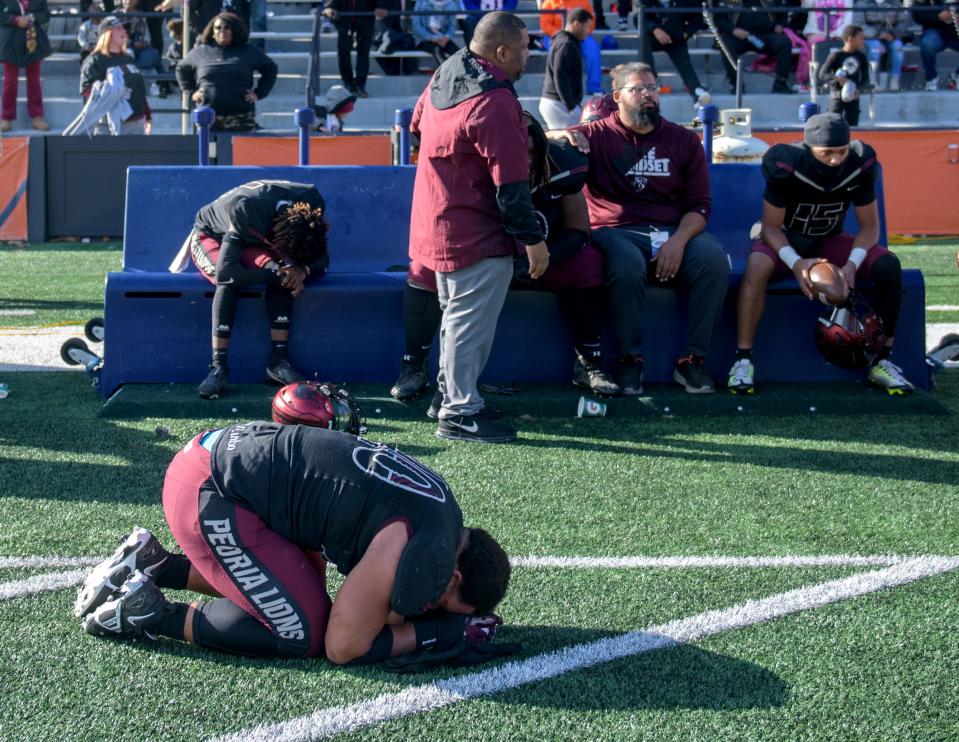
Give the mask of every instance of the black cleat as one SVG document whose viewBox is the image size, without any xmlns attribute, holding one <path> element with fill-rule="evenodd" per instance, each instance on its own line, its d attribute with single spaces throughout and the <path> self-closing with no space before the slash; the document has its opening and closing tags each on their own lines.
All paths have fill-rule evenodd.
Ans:
<svg viewBox="0 0 959 742">
<path fill-rule="evenodd" d="M 306 379 L 292 367 L 288 360 L 284 358 L 270 363 L 266 369 L 266 373 L 269 379 L 281 386 L 285 386 L 289 384 L 305 381 Z"/>
<path fill-rule="evenodd" d="M 588 362 L 581 354 L 577 352 L 573 373 L 573 385 L 591 392 L 600 396 L 618 396 L 622 390 L 597 364 Z"/>
<path fill-rule="evenodd" d="M 226 366 L 215 364 L 211 364 L 209 373 L 202 383 L 198 387 L 197 392 L 200 397 L 206 399 L 215 399 L 222 395 L 227 390 L 229 372 Z"/>
<path fill-rule="evenodd" d="M 86 632 L 95 636 L 138 636 L 154 640 L 158 637 L 154 630 L 160 622 L 164 610 L 169 604 L 162 593 L 148 577 L 139 571 L 134 571 L 123 584 L 115 598 L 104 603 L 84 618 L 82 625 Z"/>
<path fill-rule="evenodd" d="M 132 533 L 123 540 L 112 556 L 94 567 L 87 577 L 75 601 L 74 616 L 83 617 L 116 595 L 127 578 L 135 571 L 139 571 L 151 578 L 155 576 L 156 572 L 171 556 L 149 530 L 136 526 Z"/>
<path fill-rule="evenodd" d="M 435 435 L 439 438 L 482 443 L 506 443 L 516 440 L 516 431 L 508 425 L 498 420 L 492 420 L 479 414 L 456 416 L 446 419 L 440 419 Z"/>
<path fill-rule="evenodd" d="M 417 397 L 429 386 L 426 369 L 428 360 L 423 358 L 422 362 L 415 360 L 408 361 L 405 356 L 401 368 L 400 376 L 390 390 L 390 395 L 399 401 L 407 401 Z"/>
</svg>

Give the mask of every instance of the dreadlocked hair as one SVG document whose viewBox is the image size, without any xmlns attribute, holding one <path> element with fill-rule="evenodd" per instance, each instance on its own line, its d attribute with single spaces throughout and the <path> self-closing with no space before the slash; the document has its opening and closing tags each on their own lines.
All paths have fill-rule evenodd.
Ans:
<svg viewBox="0 0 959 742">
<path fill-rule="evenodd" d="M 310 264 L 327 254 L 327 234 L 328 226 L 324 219 L 323 208 L 313 208 L 306 202 L 296 202 L 278 214 L 274 224 L 273 239 L 275 246 L 284 252 L 292 261 L 301 266 Z"/>
<path fill-rule="evenodd" d="M 548 141 L 544 130 L 538 121 L 528 112 L 524 110 L 523 115 L 527 125 L 527 131 L 532 143 L 532 152 L 530 178 L 530 187 L 534 190 L 549 182 L 550 168 L 548 154 Z"/>
</svg>

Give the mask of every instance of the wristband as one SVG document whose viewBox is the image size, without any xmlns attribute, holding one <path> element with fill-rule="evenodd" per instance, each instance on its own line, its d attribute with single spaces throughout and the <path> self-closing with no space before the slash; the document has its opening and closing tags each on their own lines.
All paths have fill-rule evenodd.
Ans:
<svg viewBox="0 0 959 742">
<path fill-rule="evenodd" d="M 778 250 L 778 257 L 792 270 L 794 266 L 800 259 L 800 257 L 793 247 L 787 244 Z"/>
<path fill-rule="evenodd" d="M 854 247 L 849 256 L 848 261 L 853 263 L 857 270 L 860 268 L 867 254 L 867 250 L 862 247 Z"/>
</svg>

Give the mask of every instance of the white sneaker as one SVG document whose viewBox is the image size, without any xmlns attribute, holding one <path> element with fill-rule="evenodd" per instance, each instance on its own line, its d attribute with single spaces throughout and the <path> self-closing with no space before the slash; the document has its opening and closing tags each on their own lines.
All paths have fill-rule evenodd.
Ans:
<svg viewBox="0 0 959 742">
<path fill-rule="evenodd" d="M 154 97 L 158 96 L 160 91 L 158 83 L 151 83 L 149 90 L 149 96 Z"/>
<path fill-rule="evenodd" d="M 889 81 L 889 92 L 898 92 L 900 89 L 900 76 L 890 76 Z"/>
<path fill-rule="evenodd" d="M 754 366 L 750 360 L 744 358 L 735 361 L 729 372 L 727 387 L 729 392 L 733 394 L 754 394 Z"/>
<path fill-rule="evenodd" d="M 914 387 L 904 375 L 902 369 L 884 358 L 870 368 L 867 379 L 873 385 L 885 389 L 889 395 L 908 395 L 913 391 Z"/>
<path fill-rule="evenodd" d="M 939 79 L 935 78 L 927 81 L 925 85 L 925 91 L 933 92 L 938 90 L 938 80 Z"/>
</svg>

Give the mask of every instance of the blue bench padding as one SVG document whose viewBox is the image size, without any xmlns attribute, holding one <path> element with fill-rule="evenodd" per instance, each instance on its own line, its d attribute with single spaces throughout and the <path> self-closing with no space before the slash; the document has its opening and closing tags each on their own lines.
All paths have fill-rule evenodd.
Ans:
<svg viewBox="0 0 959 742">
<path fill-rule="evenodd" d="M 331 273 L 313 282 L 295 302 L 289 357 L 306 374 L 325 380 L 390 384 L 395 379 L 403 346 L 402 303 L 414 169 L 401 167 L 276 167 L 266 168 L 134 167 L 129 169 L 123 271 L 108 274 L 105 304 L 106 355 L 101 381 L 102 394 L 109 395 L 123 383 L 199 383 L 209 363 L 212 286 L 195 272 L 171 274 L 165 270 L 192 225 L 196 210 L 233 186 L 256 179 L 283 179 L 315 183 L 327 201 L 330 223 Z M 568 382 L 572 365 L 571 338 L 555 296 L 544 292 L 512 291 L 503 310 L 484 380 L 500 382 Z M 815 318 L 823 307 L 802 297 L 791 278 L 772 284 L 754 355 L 760 381 L 861 379 L 861 372 L 847 372 L 825 363 L 816 350 L 813 338 Z M 734 354 L 736 296 L 749 241 L 749 228 L 759 218 L 763 181 L 757 165 L 724 165 L 711 167 L 714 204 L 709 230 L 725 245 L 734 266 L 723 314 L 718 323 L 709 371 L 723 381 Z M 644 315 L 647 381 L 668 381 L 685 336 L 685 300 L 678 292 L 649 287 Z M 269 349 L 268 330 L 261 290 L 242 291 L 230 351 L 231 383 L 262 382 Z M 924 357 L 924 285 L 919 271 L 906 271 L 896 360 L 915 383 L 928 386 Z M 615 353 L 614 339 L 608 327 L 604 342 L 611 358 Z"/>
</svg>

